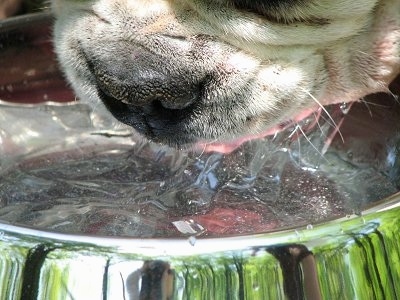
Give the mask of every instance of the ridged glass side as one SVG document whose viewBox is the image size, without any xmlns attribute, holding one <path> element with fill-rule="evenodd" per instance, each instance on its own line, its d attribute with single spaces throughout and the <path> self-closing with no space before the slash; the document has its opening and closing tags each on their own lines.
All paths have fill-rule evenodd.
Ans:
<svg viewBox="0 0 400 300">
<path fill-rule="evenodd" d="M 3 103 L 1 107 L 3 128 L 1 156 L 3 204 L 2 219 L 0 226 L 0 299 L 241 299 L 400 299 L 399 232 L 399 193 L 361 214 L 315 225 L 329 217 L 338 218 L 348 211 L 337 209 L 343 202 L 343 194 L 350 200 L 362 202 L 362 206 L 350 206 L 351 211 L 362 211 L 369 203 L 398 191 L 399 173 L 399 150 L 398 127 L 392 127 L 399 120 L 397 110 L 389 117 L 390 108 L 373 114 L 380 120 L 389 119 L 391 141 L 383 138 L 372 148 L 374 156 L 376 148 L 391 165 L 380 164 L 378 170 L 364 169 L 354 178 L 354 165 L 359 157 L 353 152 L 345 152 L 345 161 L 336 153 L 325 153 L 324 157 L 330 168 L 325 173 L 339 175 L 335 179 L 344 189 L 345 193 L 314 193 L 329 185 L 333 177 L 323 177 L 322 186 L 317 186 L 313 176 L 300 176 L 298 169 L 291 167 L 282 174 L 290 174 L 284 189 L 261 189 L 264 197 L 277 194 L 285 201 L 276 201 L 279 215 L 286 215 L 280 208 L 286 208 L 289 203 L 294 205 L 291 210 L 298 219 L 292 218 L 289 226 L 304 226 L 274 233 L 274 229 L 284 229 L 273 222 L 273 214 L 257 205 L 252 214 L 237 193 L 239 185 L 246 192 L 250 182 L 267 159 L 267 148 L 256 148 L 249 163 L 251 172 L 241 180 L 226 180 L 227 188 L 217 198 L 237 202 L 237 206 L 225 208 L 217 207 L 205 218 L 176 224 L 189 226 L 188 232 L 202 232 L 203 225 L 219 216 L 252 220 L 263 215 L 268 223 L 252 222 L 246 225 L 251 231 L 236 231 L 235 223 L 215 228 L 214 239 L 198 237 L 154 239 L 117 237 L 141 231 L 141 237 L 150 236 L 149 215 L 159 220 L 158 209 L 163 208 L 163 202 L 153 200 L 150 214 L 127 214 L 126 191 L 136 192 L 129 176 L 124 190 L 117 186 L 116 199 L 123 201 L 114 216 L 103 202 L 86 218 L 80 218 L 91 206 L 63 198 L 50 208 L 44 200 L 54 201 L 54 191 L 60 192 L 60 187 L 72 186 L 71 191 L 86 200 L 99 193 L 109 201 L 110 188 L 96 182 L 83 183 L 81 178 L 70 180 L 74 173 L 94 170 L 93 166 L 106 173 L 115 169 L 105 161 L 99 159 L 99 164 L 90 166 L 74 161 L 77 152 L 64 152 L 80 142 L 78 150 L 89 149 L 89 155 L 110 142 L 110 131 L 96 130 L 95 136 L 86 130 L 93 123 L 107 127 L 100 117 L 93 117 L 87 107 L 81 104 L 12 107 Z M 54 70 L 56 61 L 48 58 L 50 47 L 48 42 L 50 17 L 31 16 L 25 19 L 17 19 L 0 29 L 2 54 L 0 73 L 1 99 L 20 101 L 29 99 L 31 103 L 51 99 L 67 101 L 75 98 L 65 88 L 60 75 L 48 74 L 48 70 Z M 72 158 L 72 168 L 61 172 L 68 180 L 60 181 L 58 175 L 63 169 L 54 163 L 61 159 L 56 155 L 51 162 L 50 179 L 58 179 L 54 187 L 40 176 L 25 176 L 21 189 L 7 171 L 15 170 L 16 163 L 23 167 L 41 167 L 48 155 L 38 160 L 21 160 L 25 154 L 48 154 L 50 144 L 55 153 L 66 153 L 66 158 Z M 208 180 L 210 189 L 203 191 L 197 186 L 176 199 L 185 203 L 197 195 L 202 204 L 207 204 L 218 174 L 225 178 L 225 173 L 215 173 L 216 155 L 198 162 L 199 168 L 190 168 L 180 173 L 198 183 L 196 172 L 214 176 L 197 177 Z M 149 177 L 149 189 L 163 192 L 168 201 L 181 191 L 169 193 L 164 176 L 157 160 L 154 177 Z M 41 75 L 47 75 L 49 80 L 36 96 L 25 81 L 25 71 L 30 69 L 25 50 L 35 56 L 29 61 L 39 72 L 29 82 L 43 84 Z M 129 174 L 140 179 L 151 172 L 136 173 L 140 164 L 147 172 L 148 165 L 134 163 L 130 169 L 114 172 L 111 181 Z M 114 135 L 120 150 L 131 149 L 131 143 L 126 134 Z M 246 175 L 236 162 L 242 161 L 241 154 L 220 163 L 223 168 L 230 166 Z M 23 224 L 46 230 L 63 228 L 68 234 L 60 234 L 7 225 L 6 223 Z M 8 78 L 9 68 L 16 67 L 16 62 L 20 62 L 20 69 L 13 82 Z M 165 166 L 175 166 L 182 156 L 172 156 L 164 161 Z M 275 178 L 268 173 L 259 173 L 262 182 L 273 182 Z M 269 233 L 228 238 L 228 234 L 251 233 L 255 231 Z M 25 193 L 20 199 L 22 205 L 13 207 L 17 192 Z M 21 51 L 13 41 L 24 41 L 24 45 L 32 45 Z M 65 221 L 63 213 L 73 212 L 78 217 Z M 272 170 L 282 164 L 282 160 L 273 158 Z M 307 223 L 308 217 L 319 213 L 323 216 Z M 186 214 L 199 217 L 188 205 Z M 78 225 L 88 229 L 75 236 Z M 143 162 L 147 162 L 152 152 L 144 152 Z M 41 208 L 47 213 L 45 218 L 39 218 Z M 311 151 L 311 156 L 322 157 L 319 152 Z M 62 218 L 60 223 L 50 222 L 58 216 Z M 53 120 L 51 128 L 44 120 Z M 122 157 L 122 166 L 126 167 L 126 158 Z M 320 145 L 313 140 L 309 147 Z M 15 178 L 21 179 L 21 173 L 16 172 Z M 300 158 L 307 158 L 303 150 Z M 85 129 L 81 136 L 76 133 Z M 109 237 L 100 237 L 108 232 Z"/>
<path fill-rule="evenodd" d="M 366 213 L 361 216 L 353 216 L 308 228 L 301 228 L 284 232 L 241 237 L 216 239 L 199 239 L 192 244 L 187 240 L 158 240 L 158 244 L 152 247 L 153 240 L 115 239 L 54 234 L 5 225 L 1 225 L 0 262 L 0 299 L 196 299 L 397 299 L 400 295 L 400 251 L 398 243 L 400 214 L 400 208 L 395 207 L 387 210 Z M 210 247 L 220 249 L 214 252 Z"/>
</svg>

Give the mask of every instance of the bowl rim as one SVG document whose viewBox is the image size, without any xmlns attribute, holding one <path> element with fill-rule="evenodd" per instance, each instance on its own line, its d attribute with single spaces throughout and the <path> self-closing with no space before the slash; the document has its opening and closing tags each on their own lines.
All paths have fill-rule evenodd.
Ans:
<svg viewBox="0 0 400 300">
<path fill-rule="evenodd" d="M 364 230 L 369 222 L 376 224 L 381 214 L 391 210 L 400 210 L 400 191 L 377 202 L 372 206 L 365 209 L 359 214 L 348 215 L 334 219 L 326 220 L 305 226 L 296 226 L 279 230 L 262 233 L 217 237 L 197 237 L 193 236 L 174 238 L 142 238 L 122 236 L 113 236 L 61 233 L 48 230 L 36 229 L 28 226 L 14 225 L 0 220 L 0 240 L 14 239 L 15 237 L 31 241 L 41 242 L 45 241 L 60 244 L 76 244 L 99 247 L 109 249 L 115 249 L 119 252 L 141 254 L 148 257 L 171 256 L 186 256 L 199 255 L 230 251 L 241 251 L 246 249 L 252 251 L 256 248 L 288 243 L 317 245 L 326 243 L 327 239 L 335 238 L 344 232 Z"/>
<path fill-rule="evenodd" d="M 301 242 L 315 240 L 323 237 L 327 230 L 331 230 L 330 234 L 342 231 L 342 224 L 349 222 L 358 225 L 365 224 L 365 219 L 372 219 L 382 212 L 400 207 L 400 191 L 390 196 L 370 204 L 358 214 L 328 218 L 312 224 L 299 226 L 283 227 L 263 233 L 232 235 L 225 235 L 221 237 L 198 237 L 194 236 L 174 238 L 143 238 L 119 236 L 94 235 L 71 233 L 63 233 L 21 225 L 16 225 L 0 220 L 0 240 L 6 240 L 8 235 L 20 238 L 28 237 L 40 240 L 49 240 L 59 243 L 75 243 L 90 244 L 107 248 L 116 248 L 123 252 L 125 251 L 145 254 L 151 256 L 168 255 L 181 256 L 239 250 L 291 242 Z M 51 11 L 46 11 L 9 18 L 0 22 L 0 33 L 21 28 L 37 22 L 51 22 L 53 18 Z M 76 105 L 77 102 L 58 103 L 54 102 L 43 102 L 39 104 L 30 104 L 12 103 L 0 100 L 0 106 L 29 107 L 37 107 L 41 105 L 64 106 Z M 308 230 L 310 225 L 313 230 Z"/>
</svg>

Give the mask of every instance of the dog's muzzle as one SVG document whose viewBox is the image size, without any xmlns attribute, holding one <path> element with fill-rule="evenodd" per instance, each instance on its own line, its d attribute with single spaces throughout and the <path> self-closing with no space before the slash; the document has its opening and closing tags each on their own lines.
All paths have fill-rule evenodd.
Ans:
<svg viewBox="0 0 400 300">
<path fill-rule="evenodd" d="M 202 96 L 202 90 L 209 80 L 209 75 L 200 72 L 195 74 L 175 66 L 169 62 L 163 61 L 162 57 L 136 45 L 135 49 L 131 49 L 121 56 L 109 57 L 105 59 L 99 58 L 85 54 L 86 59 L 89 69 L 94 77 L 99 97 L 114 116 L 120 121 L 134 128 L 149 138 L 157 141 L 179 131 L 193 114 Z M 189 140 L 185 142 L 193 142 Z"/>
</svg>

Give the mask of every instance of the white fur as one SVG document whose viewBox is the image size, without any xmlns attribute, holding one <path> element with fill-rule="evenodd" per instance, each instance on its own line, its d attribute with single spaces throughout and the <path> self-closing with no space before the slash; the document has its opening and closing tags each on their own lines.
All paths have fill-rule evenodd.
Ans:
<svg viewBox="0 0 400 300">
<path fill-rule="evenodd" d="M 85 64 L 81 50 L 96 53 L 99 59 L 113 59 L 113 42 L 122 40 L 152 49 L 161 56 L 166 58 L 166 64 L 189 70 L 200 69 L 214 74 L 219 80 L 209 87 L 206 101 L 224 104 L 234 97 L 244 104 L 232 110 L 231 114 L 217 117 L 226 129 L 212 128 L 221 124 L 207 125 L 207 118 L 189 125 L 194 128 L 195 134 L 203 138 L 218 138 L 259 132 L 289 119 L 303 110 L 322 104 L 355 101 L 368 94 L 386 90 L 388 85 L 400 72 L 400 0 L 311 0 L 304 6 L 297 6 L 289 12 L 287 18 L 328 20 L 327 24 L 316 24 L 305 22 L 278 24 L 253 14 L 227 8 L 222 1 L 208 0 L 99 0 L 89 1 L 53 0 L 53 9 L 57 19 L 55 30 L 55 45 L 60 60 L 70 81 L 82 100 L 94 102 L 96 106 L 101 106 L 95 86 L 95 80 Z M 216 37 L 204 46 L 205 57 L 194 59 L 189 50 L 194 46 L 195 38 L 198 34 Z M 188 40 L 163 39 L 161 47 L 157 35 L 161 33 L 173 36 L 185 36 Z M 253 122 L 247 124 L 244 119 L 250 116 Z M 205 114 L 221 113 L 212 111 Z"/>
</svg>

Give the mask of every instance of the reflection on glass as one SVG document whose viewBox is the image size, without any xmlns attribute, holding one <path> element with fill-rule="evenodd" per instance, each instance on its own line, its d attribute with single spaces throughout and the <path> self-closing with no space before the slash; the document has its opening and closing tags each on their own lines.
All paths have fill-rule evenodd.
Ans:
<svg viewBox="0 0 400 300">
<path fill-rule="evenodd" d="M 332 135 L 334 128 L 329 117 L 323 115 L 318 119 L 313 116 L 275 136 L 247 142 L 230 154 L 173 149 L 143 141 L 129 129 L 121 126 L 82 103 L 13 104 L 2 101 L 0 108 L 0 299 L 304 299 L 395 299 L 400 295 L 399 250 L 399 198 L 400 174 L 399 151 L 399 106 L 390 96 L 376 95 L 366 102 L 347 107 L 338 105 L 329 108 L 330 115 L 340 127 L 340 134 Z M 0 28 L 0 98 L 7 101 L 36 103 L 45 100 L 69 101 L 74 99 L 58 72 L 48 39 L 49 15 L 36 15 L 12 21 Z"/>
</svg>

